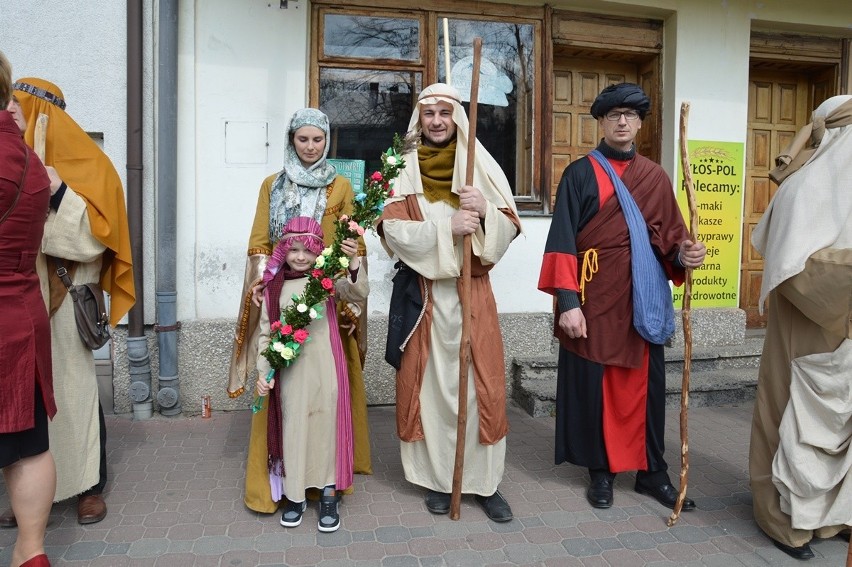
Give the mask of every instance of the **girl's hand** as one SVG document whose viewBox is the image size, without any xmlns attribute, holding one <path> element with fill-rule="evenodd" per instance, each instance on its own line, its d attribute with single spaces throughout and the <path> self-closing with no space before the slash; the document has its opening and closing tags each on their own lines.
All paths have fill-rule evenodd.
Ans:
<svg viewBox="0 0 852 567">
<path fill-rule="evenodd" d="M 348 238 L 341 242 L 341 251 L 350 258 L 349 270 L 352 272 L 358 271 L 360 264 L 360 258 L 358 255 L 358 247 L 357 243 L 354 239 Z"/>
<path fill-rule="evenodd" d="M 275 386 L 275 380 L 273 379 L 268 382 L 266 381 L 265 377 L 258 377 L 256 384 L 256 391 L 258 396 L 264 397 L 268 395 L 270 390 Z"/>
</svg>

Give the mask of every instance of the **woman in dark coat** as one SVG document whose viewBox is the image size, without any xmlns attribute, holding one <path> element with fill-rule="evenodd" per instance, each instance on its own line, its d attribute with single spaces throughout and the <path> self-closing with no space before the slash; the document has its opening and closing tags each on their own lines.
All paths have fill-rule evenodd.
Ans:
<svg viewBox="0 0 852 567">
<path fill-rule="evenodd" d="M 3 336 L 0 345 L 0 463 L 19 530 L 11 561 L 11 567 L 41 567 L 50 565 L 44 550 L 44 535 L 55 489 L 55 467 L 49 448 L 47 420 L 57 413 L 53 395 L 49 320 L 35 267 L 50 197 L 50 181 L 40 160 L 25 144 L 11 114 L 6 109 L 11 97 L 11 69 L 5 56 L 0 52 L 0 187 L 0 327 Z"/>
</svg>

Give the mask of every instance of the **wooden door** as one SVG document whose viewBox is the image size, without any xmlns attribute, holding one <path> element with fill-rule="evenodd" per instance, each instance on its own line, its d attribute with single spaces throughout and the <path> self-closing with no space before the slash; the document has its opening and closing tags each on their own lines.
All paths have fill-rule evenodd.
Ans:
<svg viewBox="0 0 852 567">
<path fill-rule="evenodd" d="M 768 178 L 768 173 L 774 166 L 774 159 L 807 122 L 810 116 L 809 100 L 809 83 L 807 75 L 799 72 L 781 71 L 752 71 L 749 78 L 748 129 L 746 149 L 745 201 L 743 219 L 743 237 L 740 290 L 740 308 L 746 312 L 747 328 L 761 328 L 766 326 L 766 313 L 759 315 L 758 304 L 762 279 L 763 259 L 751 244 L 751 235 L 778 187 Z"/>
<path fill-rule="evenodd" d="M 567 57 L 560 57 L 554 59 L 553 68 L 552 134 L 551 153 L 551 211 L 555 200 L 557 188 L 564 170 L 571 162 L 584 156 L 597 146 L 602 136 L 597 121 L 589 112 L 592 103 L 601 90 L 609 85 L 624 82 L 638 82 L 638 70 L 636 64 L 627 62 Z"/>
</svg>

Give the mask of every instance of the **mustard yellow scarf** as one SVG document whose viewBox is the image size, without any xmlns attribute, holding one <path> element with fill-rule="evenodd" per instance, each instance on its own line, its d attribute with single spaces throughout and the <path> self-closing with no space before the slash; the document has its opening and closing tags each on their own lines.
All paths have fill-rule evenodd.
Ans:
<svg viewBox="0 0 852 567">
<path fill-rule="evenodd" d="M 456 150 L 456 140 L 454 139 L 446 147 L 431 147 L 424 145 L 418 147 L 418 156 L 424 195 L 429 202 L 443 201 L 458 209 L 460 205 L 458 195 L 451 192 Z"/>
</svg>

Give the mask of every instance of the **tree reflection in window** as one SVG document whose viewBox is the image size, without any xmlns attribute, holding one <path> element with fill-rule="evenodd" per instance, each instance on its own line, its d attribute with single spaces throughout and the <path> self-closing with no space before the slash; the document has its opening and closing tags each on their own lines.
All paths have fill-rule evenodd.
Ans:
<svg viewBox="0 0 852 567">
<path fill-rule="evenodd" d="M 329 116 L 331 131 L 329 157 L 337 157 L 345 159 L 361 159 L 367 162 L 367 171 L 372 171 L 380 166 L 379 156 L 390 144 L 395 133 L 403 135 L 406 131 L 416 96 L 423 87 L 421 74 L 414 72 L 324 68 L 320 72 L 320 109 Z"/>
<path fill-rule="evenodd" d="M 326 14 L 324 20 L 324 43 L 323 50 L 325 56 L 349 57 L 379 59 L 394 59 L 412 61 L 420 59 L 420 37 L 419 20 L 412 19 Z"/>
<path fill-rule="evenodd" d="M 533 187 L 532 165 L 533 161 L 533 132 L 535 69 L 534 64 L 534 24 L 452 19 L 448 20 L 451 71 L 457 62 L 472 55 L 472 46 L 475 36 L 483 39 L 482 57 L 495 65 L 502 78 L 509 77 L 512 87 L 506 95 L 509 104 L 505 107 L 486 104 L 486 99 L 478 105 L 477 137 L 501 165 L 516 195 L 522 197 L 532 197 L 537 193 Z M 437 58 L 439 78 L 446 81 L 445 58 L 443 30 L 440 25 Z M 469 92 L 469 78 L 451 77 L 452 83 Z M 480 93 L 484 93 L 483 84 L 488 76 L 480 75 Z"/>
<path fill-rule="evenodd" d="M 323 23 L 323 43 L 319 54 L 319 107 L 330 116 L 332 129 L 331 155 L 346 159 L 365 159 L 369 170 L 378 166 L 377 155 L 389 145 L 394 133 L 405 132 L 416 97 L 424 86 L 424 77 L 432 77 L 431 69 L 437 68 L 437 80 L 446 81 L 442 18 L 398 17 L 380 17 L 341 13 L 343 9 L 338 8 L 333 11 L 319 13 Z M 519 201 L 538 202 L 539 194 L 536 184 L 538 177 L 533 170 L 536 149 L 535 132 L 536 37 L 540 32 L 540 22 L 532 19 L 497 20 L 466 20 L 449 17 L 449 31 L 451 66 L 472 55 L 473 38 L 483 38 L 483 58 L 487 59 L 505 83 L 501 88 L 506 97 L 507 106 L 496 106 L 483 99 L 478 109 L 478 138 L 502 167 Z M 422 36 L 435 34 L 437 52 L 424 52 Z M 433 29 L 431 21 L 439 24 Z M 363 59 L 354 64 L 352 59 Z"/>
</svg>

